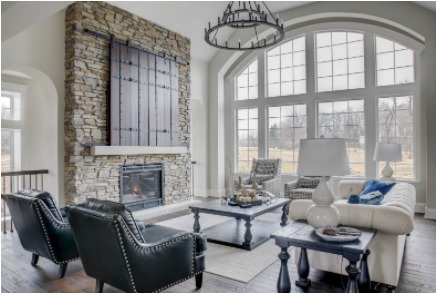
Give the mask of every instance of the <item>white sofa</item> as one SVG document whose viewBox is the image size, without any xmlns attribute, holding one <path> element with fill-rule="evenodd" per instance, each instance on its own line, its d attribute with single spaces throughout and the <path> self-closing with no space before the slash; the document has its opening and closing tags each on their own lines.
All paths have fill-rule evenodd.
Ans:
<svg viewBox="0 0 437 295">
<path fill-rule="evenodd" d="M 365 179 L 361 181 L 353 180 L 342 180 L 339 184 L 339 193 L 334 204 L 340 212 L 340 224 L 345 225 L 375 229 L 377 232 L 369 247 L 371 253 L 368 258 L 370 276 L 372 281 L 386 284 L 390 286 L 396 287 L 398 282 L 405 247 L 406 235 L 414 229 L 414 211 L 416 200 L 416 194 L 415 189 L 411 184 L 399 182 L 386 194 L 380 205 L 347 204 L 347 199 L 352 194 L 359 195 L 364 188 Z M 308 250 L 308 256 L 311 267 L 326 271 L 345 274 L 344 268 L 349 262 L 342 260 L 341 256 Z M 312 205 L 312 200 L 296 200 L 291 203 L 289 215 L 292 220 L 306 220 L 307 209 Z M 300 249 L 296 249 L 295 253 L 297 262 L 300 254 Z"/>
</svg>

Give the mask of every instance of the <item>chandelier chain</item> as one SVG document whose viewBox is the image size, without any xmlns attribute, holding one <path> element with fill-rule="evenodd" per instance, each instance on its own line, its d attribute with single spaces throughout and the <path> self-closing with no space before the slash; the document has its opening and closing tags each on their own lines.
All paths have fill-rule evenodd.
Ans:
<svg viewBox="0 0 437 295">
<path fill-rule="evenodd" d="M 211 25 L 211 21 L 205 31 L 205 41 L 212 46 L 223 49 L 234 50 L 241 50 L 256 49 L 268 47 L 283 41 L 284 35 L 283 24 L 279 22 L 279 17 L 275 18 L 273 14 L 264 1 L 260 1 L 264 7 L 261 10 L 261 5 L 255 1 L 238 1 L 238 5 L 234 7 L 234 1 L 229 1 L 222 15 L 217 18 L 217 25 Z M 239 29 L 245 29 L 254 28 L 253 35 L 248 39 L 249 43 L 241 44 L 241 37 L 238 40 L 238 46 L 236 43 L 237 38 L 234 38 L 229 44 L 226 30 L 222 33 L 223 30 L 219 31 L 222 27 L 227 27 L 235 30 L 234 36 L 237 37 L 239 33 L 246 41 L 247 33 L 241 35 L 243 31 Z M 273 34 L 268 33 L 273 30 Z M 267 17 L 270 15 L 272 20 Z"/>
</svg>

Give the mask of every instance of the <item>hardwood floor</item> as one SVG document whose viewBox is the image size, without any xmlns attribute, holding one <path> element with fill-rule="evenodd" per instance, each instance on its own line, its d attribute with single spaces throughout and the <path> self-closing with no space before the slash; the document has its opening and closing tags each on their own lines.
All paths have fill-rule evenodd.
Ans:
<svg viewBox="0 0 437 295">
<path fill-rule="evenodd" d="M 69 263 L 66 275 L 62 280 L 58 278 L 59 267 L 47 259 L 41 258 L 36 268 L 30 265 L 31 253 L 23 250 L 16 232 L 2 234 L 1 253 L 1 292 L 73 292 L 78 293 L 83 292 L 94 293 L 95 280 L 86 276 L 83 270 L 80 260 Z M 405 254 L 401 271 L 400 281 L 396 292 L 415 293 L 436 292 L 436 221 L 424 219 L 422 214 L 415 214 L 415 229 L 407 239 Z M 194 279 L 183 282 L 165 291 L 173 293 L 189 293 L 193 292 L 206 293 L 276 293 L 276 285 L 280 264 L 279 259 L 247 284 L 204 272 L 203 287 L 196 291 Z M 348 277 L 312 269 L 310 275 L 313 283 L 308 292 L 328 293 L 343 292 Z M 187 209 L 147 220 L 148 223 L 155 223 L 191 213 L 191 212 Z M 296 268 L 294 264 L 294 255 L 292 254 L 289 263 L 289 272 L 293 283 L 297 275 Z M 121 291 L 106 284 L 103 292 L 119 292 Z M 300 293 L 304 291 L 293 284 L 291 293 Z M 376 292 L 383 292 L 387 290 L 378 286 Z"/>
</svg>

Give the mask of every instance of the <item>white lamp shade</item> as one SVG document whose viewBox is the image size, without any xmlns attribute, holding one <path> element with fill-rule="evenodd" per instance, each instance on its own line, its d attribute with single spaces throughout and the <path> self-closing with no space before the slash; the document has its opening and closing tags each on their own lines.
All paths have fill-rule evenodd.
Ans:
<svg viewBox="0 0 437 295">
<path fill-rule="evenodd" d="M 396 143 L 377 143 L 375 148 L 374 159 L 376 161 L 397 162 L 402 161 L 402 158 L 401 145 Z"/>
<path fill-rule="evenodd" d="M 298 163 L 297 174 L 307 176 L 338 176 L 350 174 L 349 165 L 346 149 L 345 138 L 318 138 L 316 139 L 300 139 L 300 146 Z"/>
</svg>

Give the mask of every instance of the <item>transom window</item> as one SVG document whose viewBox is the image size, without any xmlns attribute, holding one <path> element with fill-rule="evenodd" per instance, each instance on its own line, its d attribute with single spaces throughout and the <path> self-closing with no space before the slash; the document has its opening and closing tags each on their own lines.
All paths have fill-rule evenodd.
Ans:
<svg viewBox="0 0 437 295">
<path fill-rule="evenodd" d="M 363 34 L 354 32 L 324 32 L 316 34 L 317 60 L 317 92 L 348 89 L 364 88 L 364 47 Z"/>
<path fill-rule="evenodd" d="M 237 81 L 237 100 L 258 99 L 258 62 L 259 61 L 255 60 L 238 76 Z"/>
<path fill-rule="evenodd" d="M 373 153 L 377 142 L 396 142 L 402 145 L 403 161 L 392 164 L 396 179 L 417 180 L 418 145 L 420 141 L 417 120 L 413 120 L 418 109 L 415 105 L 420 95 L 416 74 L 418 57 L 423 47 L 415 41 L 397 33 L 392 33 L 409 44 L 381 35 L 375 26 L 354 24 L 352 30 L 308 31 L 303 34 L 304 29 L 297 29 L 297 34 L 281 44 L 264 52 L 254 52 L 245 59 L 251 62 L 235 69 L 238 75 L 233 76 L 235 97 L 231 101 L 231 110 L 236 113 L 236 129 L 228 131 L 233 133 L 234 143 L 231 155 L 234 160 L 234 170 L 248 173 L 253 158 L 281 158 L 283 163 L 282 174 L 296 174 L 300 139 L 319 137 L 340 137 L 346 139 L 351 175 L 369 178 L 379 177 L 380 166 L 386 164 L 373 161 Z M 376 29 L 377 33 L 356 29 L 362 27 Z"/>
<path fill-rule="evenodd" d="M 268 73 L 267 77 L 268 81 L 268 87 L 267 96 L 272 97 L 306 93 L 306 72 L 305 37 L 301 37 L 287 42 L 282 45 L 276 47 L 268 52 L 267 57 L 267 65 Z"/>
<path fill-rule="evenodd" d="M 400 44 L 381 37 L 376 37 L 376 53 L 377 75 L 377 85 L 380 86 L 410 83 L 414 82 L 414 52 L 411 50 Z"/>
</svg>

